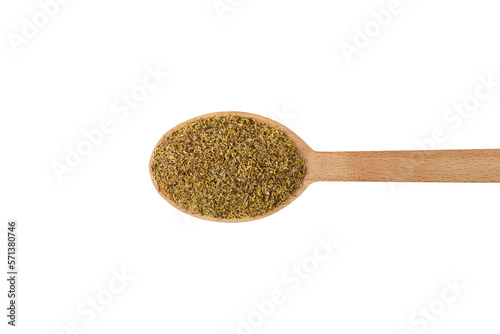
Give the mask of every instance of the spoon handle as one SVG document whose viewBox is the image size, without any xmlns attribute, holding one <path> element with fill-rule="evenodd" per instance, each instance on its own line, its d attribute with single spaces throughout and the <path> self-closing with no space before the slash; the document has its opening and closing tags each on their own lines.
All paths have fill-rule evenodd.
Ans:
<svg viewBox="0 0 500 334">
<path fill-rule="evenodd" d="M 407 151 L 380 151 L 358 152 L 312 152 L 308 158 L 308 178 L 311 182 L 320 181 L 356 181 L 379 182 L 464 182 L 493 183 L 500 182 L 500 149 L 479 149 L 475 150 L 429 150 Z"/>
</svg>

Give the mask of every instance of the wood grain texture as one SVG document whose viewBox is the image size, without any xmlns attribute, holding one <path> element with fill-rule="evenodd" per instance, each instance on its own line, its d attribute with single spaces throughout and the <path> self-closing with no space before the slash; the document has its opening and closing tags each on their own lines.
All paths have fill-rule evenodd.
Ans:
<svg viewBox="0 0 500 334">
<path fill-rule="evenodd" d="M 250 221 L 266 217 L 284 208 L 297 198 L 312 182 L 327 181 L 387 182 L 455 182 L 496 183 L 500 182 L 500 149 L 409 151 L 379 151 L 357 152 L 318 152 L 313 150 L 298 136 L 292 131 L 278 122 L 259 115 L 241 112 L 217 112 L 199 116 L 186 121 L 171 129 L 160 139 L 155 148 L 176 129 L 199 118 L 227 115 L 232 115 L 250 118 L 280 129 L 288 135 L 296 145 L 298 151 L 307 162 L 307 171 L 301 188 L 286 201 L 274 210 L 260 216 L 237 219 L 223 219 L 204 216 L 185 210 L 160 192 L 151 168 L 152 154 L 149 167 L 152 181 L 155 187 L 162 197 L 173 206 L 182 211 L 197 218 L 220 222 L 241 222 Z"/>
<path fill-rule="evenodd" d="M 308 157 L 308 170 L 310 174 L 306 176 L 311 182 L 322 181 L 357 181 L 380 182 L 465 182 L 487 183 L 500 182 L 500 149 L 479 149 L 477 150 L 402 151 L 354 152 L 312 152 Z"/>
</svg>

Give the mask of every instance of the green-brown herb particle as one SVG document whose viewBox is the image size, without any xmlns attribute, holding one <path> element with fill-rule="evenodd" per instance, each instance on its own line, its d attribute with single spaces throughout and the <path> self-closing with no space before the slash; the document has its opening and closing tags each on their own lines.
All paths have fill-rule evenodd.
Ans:
<svg viewBox="0 0 500 334">
<path fill-rule="evenodd" d="M 306 170 L 306 162 L 299 154 L 292 140 L 281 130 L 250 118 L 231 115 L 200 118 L 177 129 L 161 141 L 154 151 L 151 167 L 153 178 L 160 193 L 181 207 L 194 213 L 215 218 L 233 219 L 253 217 L 265 214 L 287 201 L 290 195 L 296 192 L 302 183 Z"/>
</svg>

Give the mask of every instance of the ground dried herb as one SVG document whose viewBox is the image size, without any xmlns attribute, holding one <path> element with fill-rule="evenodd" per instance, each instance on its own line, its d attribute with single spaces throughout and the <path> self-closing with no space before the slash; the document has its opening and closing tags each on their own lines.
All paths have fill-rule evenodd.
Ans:
<svg viewBox="0 0 500 334">
<path fill-rule="evenodd" d="M 197 119 L 177 129 L 159 143 L 153 154 L 151 170 L 159 192 L 183 208 L 195 213 L 216 218 L 233 219 L 253 217 L 265 214 L 287 201 L 290 195 L 297 191 L 302 183 L 306 170 L 306 162 L 300 155 L 291 139 L 281 130 L 250 118 L 231 115 L 223 115 Z"/>
</svg>

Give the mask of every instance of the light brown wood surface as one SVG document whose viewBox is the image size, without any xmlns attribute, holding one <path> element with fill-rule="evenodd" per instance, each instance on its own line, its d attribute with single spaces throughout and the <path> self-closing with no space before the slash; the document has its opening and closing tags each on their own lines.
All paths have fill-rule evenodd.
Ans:
<svg viewBox="0 0 500 334">
<path fill-rule="evenodd" d="M 181 208 L 174 202 L 159 192 L 165 200 L 178 209 L 197 218 L 221 222 L 241 222 L 259 219 L 270 215 L 280 210 L 292 202 L 313 182 L 326 181 L 388 182 L 427 182 L 496 183 L 500 182 L 500 149 L 409 151 L 378 151 L 356 152 L 318 152 L 313 150 L 295 133 L 278 122 L 262 116 L 243 112 L 218 112 L 203 115 L 183 122 L 166 133 L 157 144 L 155 148 L 176 129 L 196 119 L 221 115 L 233 115 L 251 118 L 281 129 L 295 142 L 298 152 L 307 160 L 307 171 L 301 188 L 285 203 L 262 216 L 240 219 L 218 219 L 193 213 Z M 150 165 L 150 173 L 154 186 L 158 191 L 158 187 L 151 171 L 151 156 Z"/>
<path fill-rule="evenodd" d="M 484 183 L 500 182 L 500 149 L 479 149 L 477 150 L 389 151 L 361 152 L 311 152 L 308 157 L 309 174 L 307 178 L 312 182 L 317 181 L 353 181 L 386 182 L 468 182 Z"/>
</svg>

